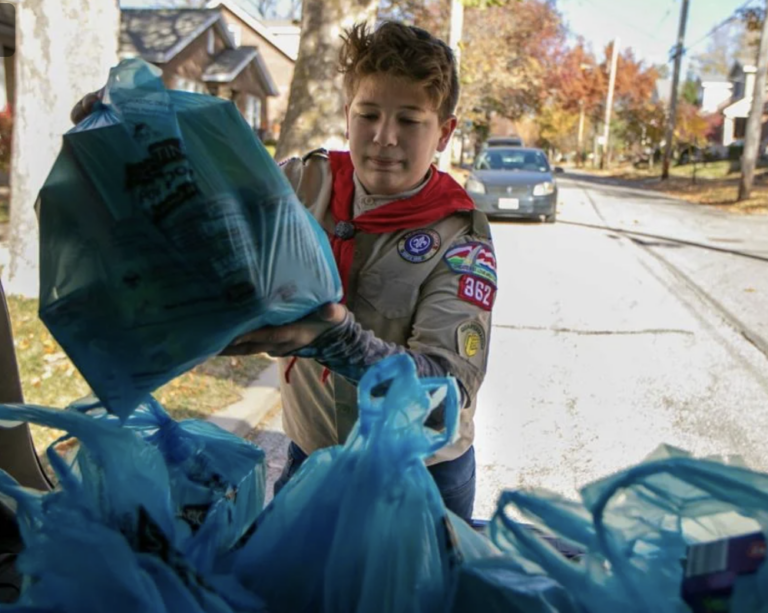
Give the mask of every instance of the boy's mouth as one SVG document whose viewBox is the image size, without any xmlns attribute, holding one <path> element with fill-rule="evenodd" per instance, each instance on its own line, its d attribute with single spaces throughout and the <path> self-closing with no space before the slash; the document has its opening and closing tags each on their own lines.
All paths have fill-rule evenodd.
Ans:
<svg viewBox="0 0 768 613">
<path fill-rule="evenodd" d="M 400 164 L 401 162 L 395 159 L 385 158 L 369 157 L 368 160 L 374 165 L 378 167 L 385 168 L 392 168 Z"/>
</svg>

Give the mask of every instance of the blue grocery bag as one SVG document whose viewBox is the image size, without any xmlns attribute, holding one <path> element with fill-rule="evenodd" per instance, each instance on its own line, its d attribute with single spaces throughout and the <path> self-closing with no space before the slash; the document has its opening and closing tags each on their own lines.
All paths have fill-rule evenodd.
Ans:
<svg viewBox="0 0 768 613">
<path fill-rule="evenodd" d="M 40 317 L 109 410 L 124 418 L 158 387 L 224 349 L 236 336 L 260 327 L 293 322 L 342 295 L 338 273 L 326 235 L 292 190 L 289 183 L 232 102 L 210 96 L 165 90 L 159 70 L 140 59 L 125 60 L 111 71 L 103 104 L 63 137 L 63 147 L 39 195 L 40 246 Z"/>
<path fill-rule="evenodd" d="M 168 471 L 160 451 L 134 430 L 122 427 L 115 421 L 96 419 L 75 411 L 64 411 L 26 405 L 0 405 L 0 420 L 27 421 L 63 430 L 80 441 L 76 454 L 59 455 L 52 444 L 48 451 L 48 457 L 60 481 L 61 487 L 45 494 L 21 488 L 8 474 L 0 472 L 0 496 L 13 500 L 24 547 L 17 560 L 17 568 L 27 579 L 19 602 L 0 611 L 22 611 L 32 609 L 75 613 L 113 611 L 129 613 L 140 611 L 159 613 L 180 611 L 230 613 L 234 610 L 181 552 L 182 538 L 176 530 Z M 249 603 L 258 611 L 261 601 L 250 595 Z"/>
<path fill-rule="evenodd" d="M 254 533 L 220 571 L 233 573 L 244 586 L 263 598 L 272 613 L 329 612 L 338 613 L 417 612 L 424 613 L 448 611 L 461 557 L 441 496 L 423 460 L 455 438 L 458 421 L 458 394 L 455 379 L 418 379 L 412 359 L 404 354 L 387 358 L 369 369 L 358 384 L 359 420 L 344 445 L 313 453 L 262 514 Z M 442 402 L 445 408 L 445 429 L 437 433 L 423 425 L 428 413 Z M 387 387 L 384 395 L 375 392 Z"/>
<path fill-rule="evenodd" d="M 720 591 L 698 593 L 703 612 L 710 606 L 733 613 L 754 613 L 768 611 L 768 565 L 763 564 L 750 574 L 739 574 L 731 565 L 723 539 L 745 534 L 753 537 L 768 530 L 768 475 L 718 461 L 697 459 L 680 450 L 664 446 L 645 462 L 582 488 L 582 502 L 572 501 L 544 491 L 504 491 L 489 530 L 492 541 L 527 575 L 548 577 L 562 586 L 578 605 L 590 613 L 634 612 L 682 613 L 692 611 L 683 597 L 684 583 L 693 578 L 717 575 Z M 543 531 L 586 551 L 577 560 L 569 560 L 531 529 L 511 519 L 506 510 L 512 505 Z M 705 560 L 689 561 L 693 545 L 711 543 Z M 762 546 L 746 553 L 765 552 L 764 539 L 761 535 Z M 721 592 L 727 586 L 732 592 L 725 598 Z M 703 582 L 703 589 L 714 587 Z"/>
<path fill-rule="evenodd" d="M 135 410 L 123 423 L 123 427 L 137 432 L 154 447 L 159 450 L 166 464 L 171 492 L 171 501 L 183 552 L 198 570 L 209 570 L 215 565 L 216 557 L 230 550 L 246 533 L 263 509 L 266 483 L 266 469 L 264 452 L 257 446 L 224 430 L 211 422 L 196 419 L 174 420 L 154 398 L 150 397 Z M 96 417 L 116 419 L 105 413 L 100 404 L 84 400 L 69 407 Z"/>
</svg>

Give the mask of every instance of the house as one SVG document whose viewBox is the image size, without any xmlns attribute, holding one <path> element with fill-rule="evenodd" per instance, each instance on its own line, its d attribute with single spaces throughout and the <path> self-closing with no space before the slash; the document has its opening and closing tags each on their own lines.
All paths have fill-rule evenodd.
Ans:
<svg viewBox="0 0 768 613">
<path fill-rule="evenodd" d="M 711 72 L 707 72 L 702 74 L 699 78 L 700 97 L 701 103 L 700 109 L 702 114 L 719 113 L 726 102 L 729 102 L 733 96 L 734 85 L 726 75 L 719 74 Z"/>
<path fill-rule="evenodd" d="M 720 111 L 723 117 L 722 134 L 722 145 L 729 146 L 737 139 L 743 139 L 746 133 L 747 119 L 751 109 L 754 92 L 757 67 L 752 64 L 743 64 L 737 60 L 733 66 L 728 76 L 729 80 L 732 85 L 732 97 L 728 104 L 724 105 Z"/>
<path fill-rule="evenodd" d="M 279 92 L 262 55 L 256 46 L 238 46 L 220 9 L 121 9 L 119 58 L 140 57 L 158 66 L 163 71 L 163 80 L 167 88 L 209 94 L 232 100 L 259 136 L 269 138 L 268 98 L 277 96 Z"/>
<path fill-rule="evenodd" d="M 220 10 L 227 24 L 228 29 L 236 44 L 254 46 L 258 49 L 274 80 L 277 90 L 277 95 L 269 101 L 269 131 L 276 140 L 279 136 L 280 127 L 287 108 L 294 68 L 298 53 L 298 45 L 300 34 L 300 26 L 291 22 L 267 22 L 248 0 L 212 0 L 206 5 L 210 9 Z"/>
</svg>

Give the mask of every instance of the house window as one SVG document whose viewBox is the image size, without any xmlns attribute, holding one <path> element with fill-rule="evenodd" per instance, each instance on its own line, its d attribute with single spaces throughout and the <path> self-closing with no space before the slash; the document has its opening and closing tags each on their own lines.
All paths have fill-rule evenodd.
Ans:
<svg viewBox="0 0 768 613">
<path fill-rule="evenodd" d="M 261 125 L 261 100 L 255 96 L 247 95 L 246 98 L 246 105 L 244 116 L 249 125 L 256 130 L 260 129 Z"/>
<path fill-rule="evenodd" d="M 233 40 L 236 47 L 240 47 L 241 43 L 242 27 L 238 24 L 231 23 L 226 26 Z"/>
<path fill-rule="evenodd" d="M 210 28 L 207 33 L 207 51 L 208 55 L 213 55 L 215 51 L 215 41 L 213 28 Z"/>
</svg>

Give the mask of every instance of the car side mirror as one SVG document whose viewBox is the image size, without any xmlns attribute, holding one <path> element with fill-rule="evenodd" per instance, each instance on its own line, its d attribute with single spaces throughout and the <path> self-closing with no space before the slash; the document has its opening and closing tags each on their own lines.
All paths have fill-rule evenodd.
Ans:
<svg viewBox="0 0 768 613">
<path fill-rule="evenodd" d="M 565 170 L 561 167 L 557 166 L 554 170 L 555 174 L 561 174 L 565 172 Z"/>
</svg>

